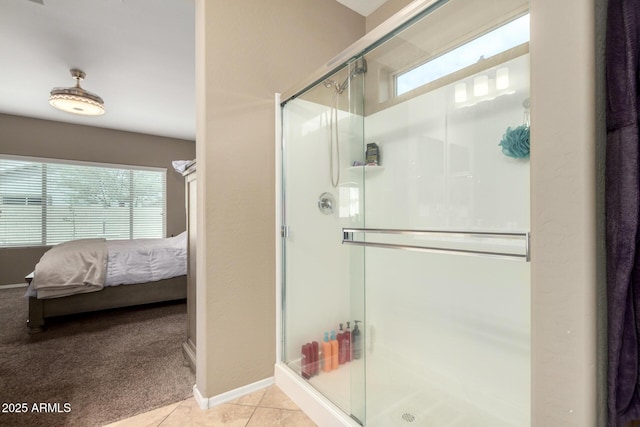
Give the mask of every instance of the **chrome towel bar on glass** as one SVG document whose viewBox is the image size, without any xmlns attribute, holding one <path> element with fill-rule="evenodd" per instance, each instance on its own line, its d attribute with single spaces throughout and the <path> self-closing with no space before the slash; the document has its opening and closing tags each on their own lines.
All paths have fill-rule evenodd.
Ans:
<svg viewBox="0 0 640 427">
<path fill-rule="evenodd" d="M 530 233 L 526 232 L 515 233 L 503 232 L 456 231 L 438 230 L 416 230 L 394 229 L 354 228 L 342 228 L 343 237 L 342 243 L 348 245 L 354 245 L 370 247 L 399 249 L 403 250 L 420 251 L 424 251 L 438 253 L 452 253 L 466 255 L 482 255 L 501 258 L 513 258 L 522 259 L 528 262 L 530 261 Z M 454 237 L 474 237 L 497 238 L 511 238 L 522 239 L 524 244 L 524 253 L 485 251 L 466 249 L 443 248 L 439 247 L 410 245 L 390 243 L 374 242 L 354 240 L 354 234 L 358 233 L 410 235 L 438 235 Z"/>
</svg>

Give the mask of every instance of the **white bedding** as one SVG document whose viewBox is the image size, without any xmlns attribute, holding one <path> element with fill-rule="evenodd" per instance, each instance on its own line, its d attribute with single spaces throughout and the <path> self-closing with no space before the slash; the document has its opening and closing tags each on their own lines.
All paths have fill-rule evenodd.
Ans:
<svg viewBox="0 0 640 427">
<path fill-rule="evenodd" d="M 132 284 L 150 282 L 178 276 L 185 275 L 187 266 L 187 255 L 186 251 L 187 243 L 186 231 L 177 236 L 164 239 L 115 240 L 106 242 L 108 255 L 106 280 L 104 286 L 113 286 L 123 284 Z"/>
<path fill-rule="evenodd" d="M 36 266 L 32 286 L 36 291 L 39 298 L 53 298 L 82 293 L 94 292 L 103 289 L 106 275 L 107 261 L 107 252 L 104 239 L 83 239 L 63 243 L 55 246 L 45 253 Z"/>
<path fill-rule="evenodd" d="M 37 266 L 34 279 L 27 291 L 27 296 L 36 296 L 40 298 L 54 298 L 79 293 L 100 291 L 103 287 L 150 282 L 185 275 L 187 266 L 187 236 L 185 231 L 178 236 L 162 239 L 143 239 L 106 241 L 102 239 L 84 239 L 56 245 L 43 256 Z M 65 259 L 69 259 L 67 266 Z"/>
</svg>

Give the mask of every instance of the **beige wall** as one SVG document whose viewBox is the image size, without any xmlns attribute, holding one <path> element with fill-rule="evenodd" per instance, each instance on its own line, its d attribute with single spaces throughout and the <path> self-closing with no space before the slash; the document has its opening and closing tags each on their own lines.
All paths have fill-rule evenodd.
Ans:
<svg viewBox="0 0 640 427">
<path fill-rule="evenodd" d="M 196 31 L 198 115 L 197 119 L 198 197 L 198 271 L 197 388 L 204 397 L 211 397 L 272 376 L 275 360 L 275 175 L 274 160 L 275 114 L 274 95 L 293 86 L 364 34 L 365 19 L 337 3 L 313 0 L 249 0 L 241 2 L 198 0 L 196 8 Z"/>
<path fill-rule="evenodd" d="M 167 168 L 167 236 L 175 235 L 185 230 L 184 179 L 171 168 L 171 160 L 195 158 L 195 143 L 191 141 L 57 122 L 10 115 L 0 114 L 0 154 L 4 154 L 119 164 L 159 167 Z M 0 249 L 0 284 L 22 283 L 25 275 L 32 271 L 37 261 L 47 248 L 36 247 L 32 248 Z"/>
<path fill-rule="evenodd" d="M 531 7 L 531 161 L 532 205 L 531 219 L 532 317 L 532 427 L 556 426 L 571 427 L 597 426 L 603 407 L 597 404 L 599 394 L 596 337 L 598 328 L 596 295 L 601 294 L 603 261 L 597 257 L 602 224 L 597 200 L 603 200 L 596 186 L 598 170 L 595 166 L 603 161 L 596 154 L 602 132 L 602 117 L 596 116 L 596 78 L 601 78 L 603 73 L 596 73 L 596 66 L 602 59 L 596 58 L 594 0 L 531 0 Z"/>
</svg>

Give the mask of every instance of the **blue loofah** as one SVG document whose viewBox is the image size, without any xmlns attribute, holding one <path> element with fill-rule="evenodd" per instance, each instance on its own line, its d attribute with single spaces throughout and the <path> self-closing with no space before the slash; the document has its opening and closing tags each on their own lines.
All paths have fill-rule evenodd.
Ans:
<svg viewBox="0 0 640 427">
<path fill-rule="evenodd" d="M 530 153 L 530 130 L 528 125 L 522 125 L 513 129 L 508 127 L 499 145 L 502 147 L 502 152 L 506 155 L 513 158 L 528 158 Z"/>
<path fill-rule="evenodd" d="M 518 159 L 525 158 L 529 158 L 530 152 L 530 113 L 530 100 L 528 98 L 523 101 L 523 107 L 525 108 L 524 117 L 524 124 L 513 129 L 509 126 L 498 145 L 502 147 L 502 152 L 507 156 Z"/>
</svg>

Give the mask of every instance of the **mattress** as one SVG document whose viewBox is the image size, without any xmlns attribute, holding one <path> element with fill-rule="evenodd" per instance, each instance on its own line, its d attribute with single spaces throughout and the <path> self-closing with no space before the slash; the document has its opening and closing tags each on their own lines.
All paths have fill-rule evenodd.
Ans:
<svg viewBox="0 0 640 427">
<path fill-rule="evenodd" d="M 102 289 L 102 287 L 152 282 L 179 276 L 186 275 L 187 263 L 187 234 L 184 232 L 177 236 L 160 239 L 142 239 L 105 241 L 107 255 L 106 272 L 103 285 L 97 288 L 86 289 L 76 293 L 96 291 Z M 26 296 L 37 296 L 33 282 L 27 290 Z M 54 294 L 46 297 L 66 296 L 63 291 L 59 296 Z"/>
<path fill-rule="evenodd" d="M 150 239 L 116 240 L 106 242 L 108 252 L 106 277 L 104 286 L 114 286 L 122 284 L 135 284 L 161 280 L 186 274 L 187 264 L 187 236 L 184 232 L 177 236 L 163 239 Z"/>
</svg>

